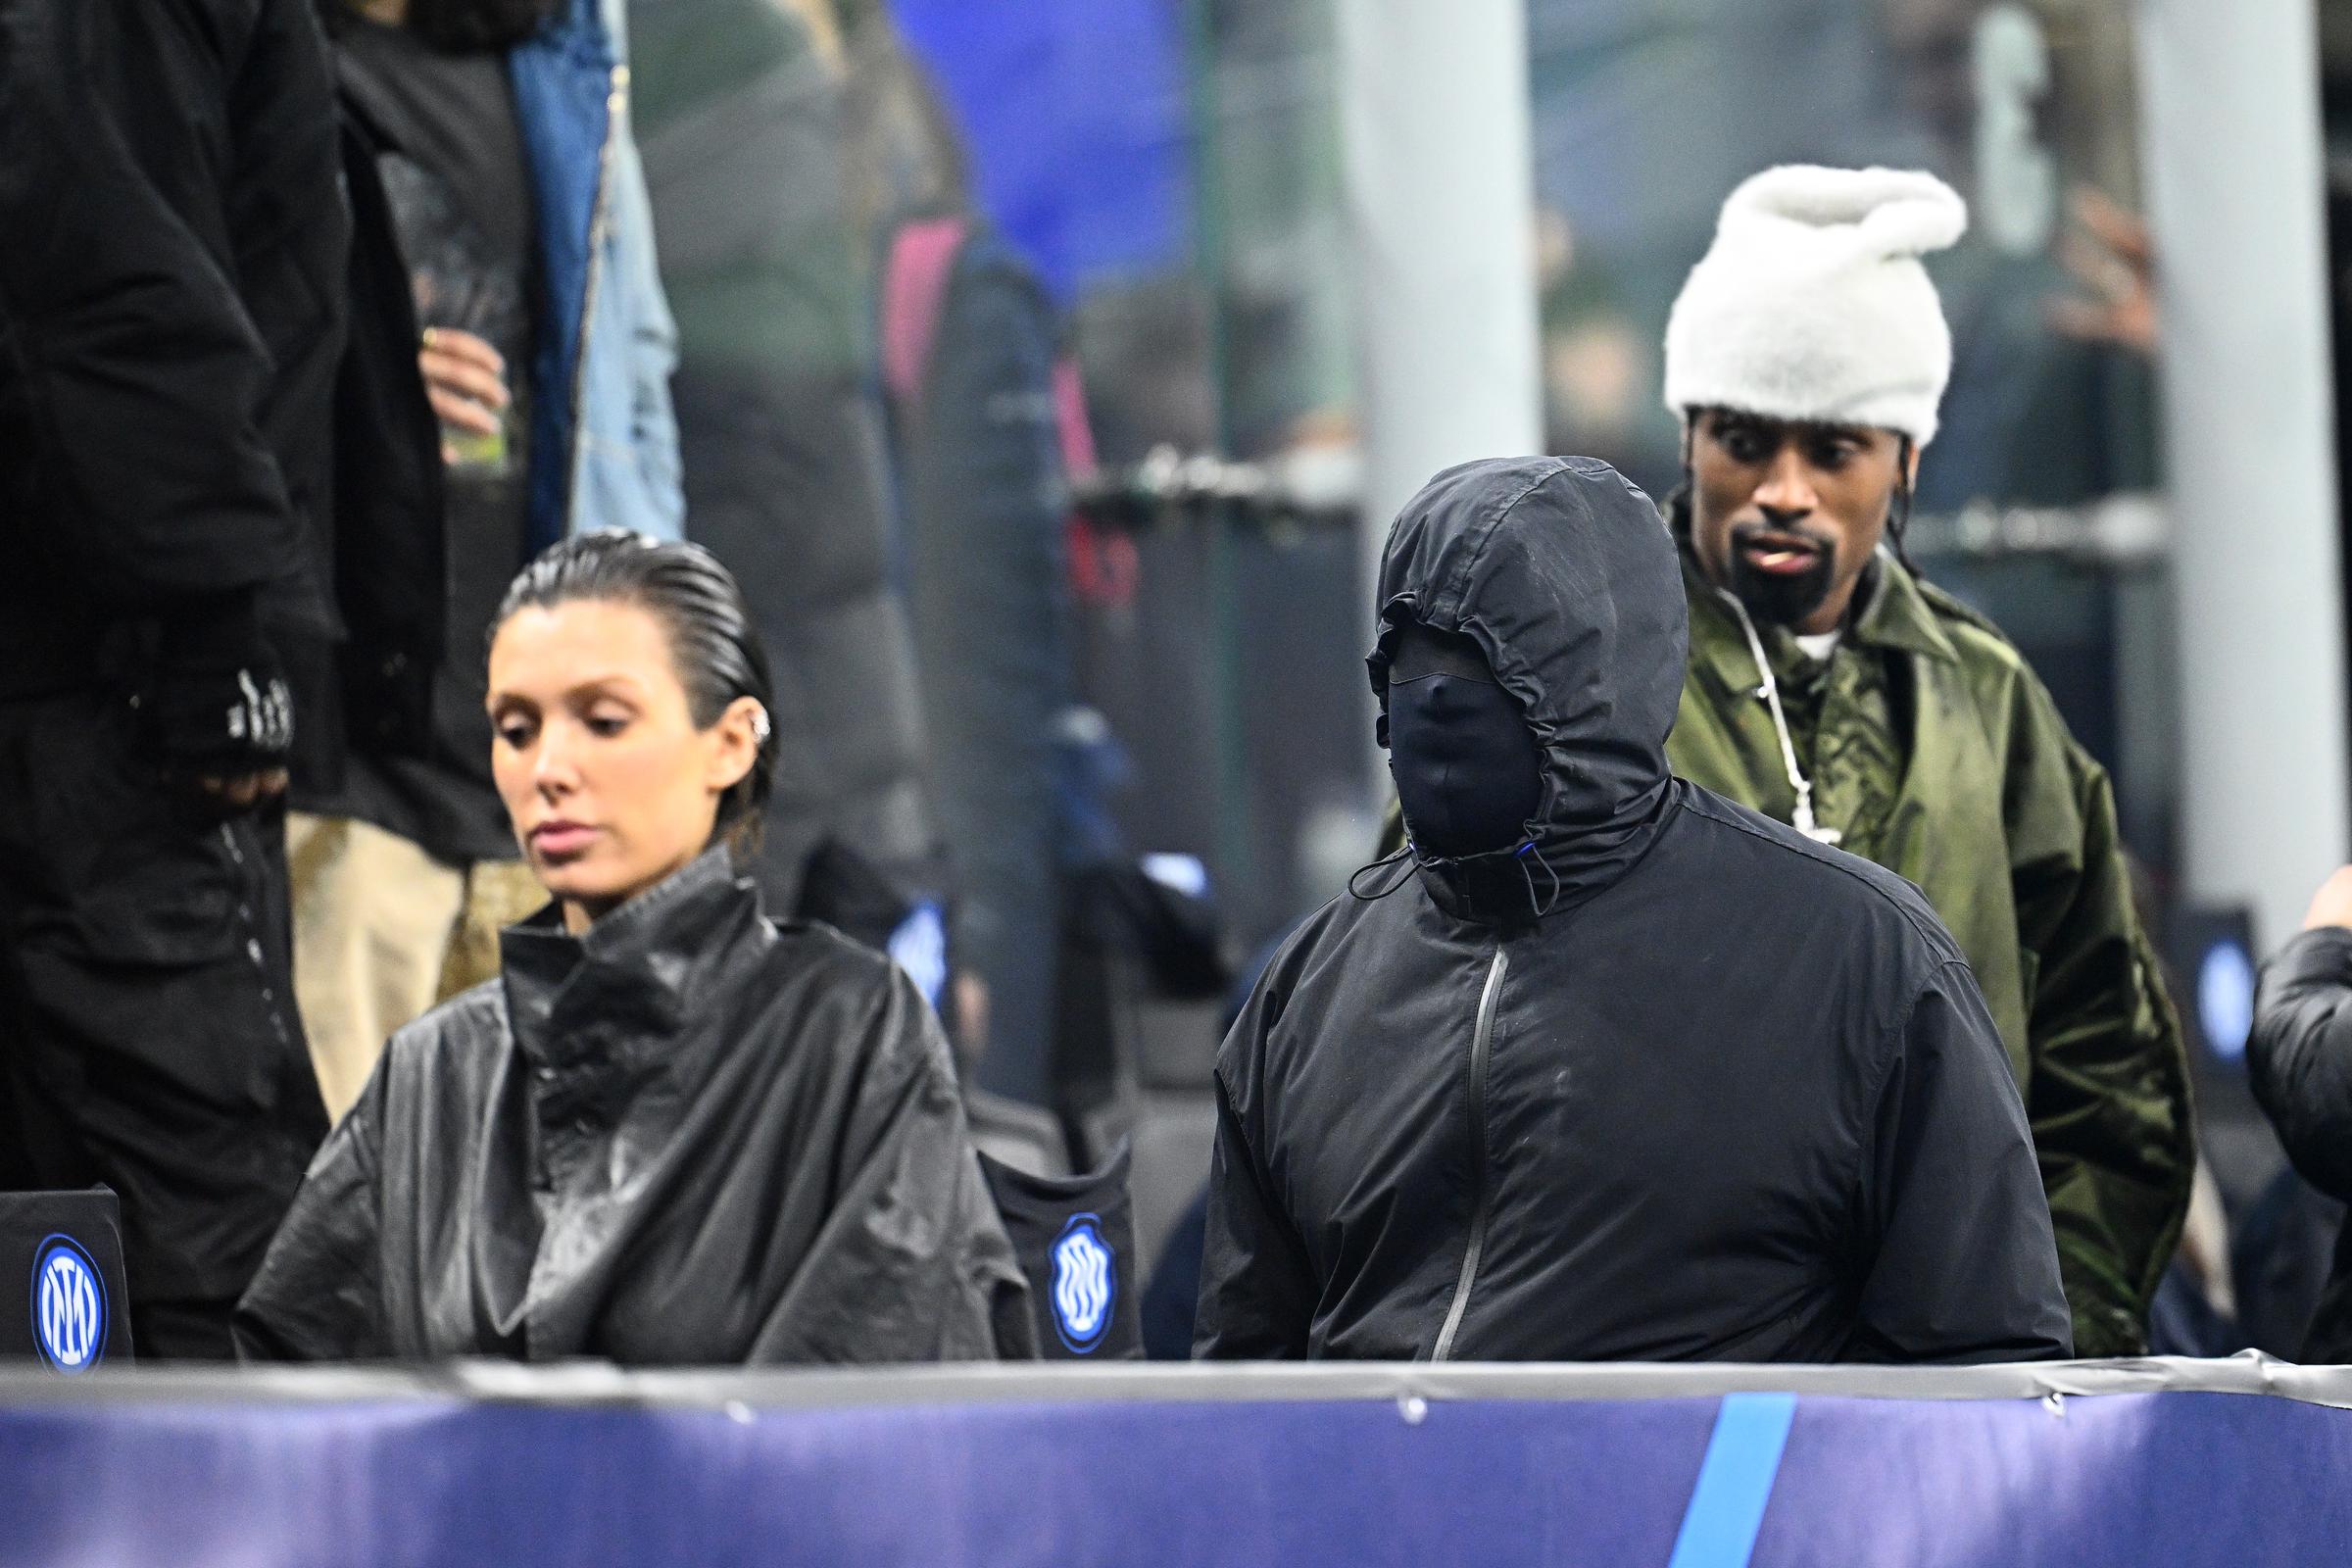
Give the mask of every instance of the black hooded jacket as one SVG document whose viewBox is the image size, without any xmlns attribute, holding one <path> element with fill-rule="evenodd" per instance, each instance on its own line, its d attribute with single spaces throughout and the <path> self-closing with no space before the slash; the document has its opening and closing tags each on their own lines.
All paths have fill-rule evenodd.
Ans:
<svg viewBox="0 0 2352 1568">
<path fill-rule="evenodd" d="M 1601 463 L 1548 459 L 1474 464 L 1443 473 L 1400 514 L 1384 556 L 1373 683 L 1382 696 L 1396 623 L 1471 636 L 1526 714 L 1544 753 L 1541 802 L 1520 847 L 1370 876 L 1310 918 L 1278 956 L 1219 1054 L 1219 1120 L 1196 1351 L 1221 1357 L 1987 1361 L 2066 1355 L 2070 1327 L 2034 1150 L 2001 1044 L 1963 958 L 1926 903 L 1903 881 L 1670 776 L 1663 754 L 1684 674 L 1686 612 L 1674 547 L 1649 501 Z"/>
<path fill-rule="evenodd" d="M 503 977 L 456 998 L 395 1035 L 362 1099 L 321 1151 L 238 1313 L 238 1348 L 247 1359 L 423 1359 L 483 1353 L 535 1361 L 594 1355 L 631 1366 L 962 1360 L 1034 1355 L 1037 1336 L 1022 1276 L 969 1143 L 947 1044 L 910 981 L 884 958 L 820 926 L 771 924 L 718 848 L 573 938 L 543 916 L 506 933 Z"/>
</svg>

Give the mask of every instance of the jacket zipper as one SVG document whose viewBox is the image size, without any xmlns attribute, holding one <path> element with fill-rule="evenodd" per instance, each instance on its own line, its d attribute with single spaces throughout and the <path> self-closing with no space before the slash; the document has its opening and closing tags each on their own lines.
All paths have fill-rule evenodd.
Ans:
<svg viewBox="0 0 2352 1568">
<path fill-rule="evenodd" d="M 1500 988 L 1507 968 L 1507 952 L 1498 944 L 1491 963 L 1477 1011 L 1469 1066 L 1469 1112 L 1474 1204 L 1472 1223 L 1455 1291 L 1431 1360 L 1448 1360 L 1474 1286 L 1489 1227 L 1492 1199 L 1488 1167 L 1487 1090 L 1493 1034 Z"/>
<path fill-rule="evenodd" d="M 604 266 L 605 243 L 610 224 L 612 170 L 614 149 L 628 106 L 629 67 L 618 63 L 611 71 L 607 132 L 600 150 L 596 197 L 592 209 L 587 274 L 583 290 L 578 345 L 571 390 L 571 439 L 565 500 L 565 536 L 574 531 L 580 476 L 588 446 L 584 427 L 588 354 Z"/>
</svg>

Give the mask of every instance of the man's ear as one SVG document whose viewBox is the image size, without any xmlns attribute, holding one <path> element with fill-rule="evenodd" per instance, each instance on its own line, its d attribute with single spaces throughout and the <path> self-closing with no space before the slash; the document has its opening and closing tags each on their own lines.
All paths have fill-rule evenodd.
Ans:
<svg viewBox="0 0 2352 1568">
<path fill-rule="evenodd" d="M 1915 443 L 1906 443 L 1907 461 L 1906 487 L 1916 492 L 1923 453 L 1920 447 Z"/>
</svg>

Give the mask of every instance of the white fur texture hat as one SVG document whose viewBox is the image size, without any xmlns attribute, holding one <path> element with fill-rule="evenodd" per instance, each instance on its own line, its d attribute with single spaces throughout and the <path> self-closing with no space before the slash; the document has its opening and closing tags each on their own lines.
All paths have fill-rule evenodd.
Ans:
<svg viewBox="0 0 2352 1568">
<path fill-rule="evenodd" d="M 1673 412 L 1717 406 L 1778 418 L 1881 427 L 1906 433 L 1922 449 L 1933 440 L 1952 360 L 1951 340 L 1938 298 L 1919 258 L 1953 245 L 1967 228 L 1967 206 L 1953 189 L 1930 173 L 1873 168 L 1861 171 L 1788 165 L 1742 182 L 1725 203 L 1713 246 L 1692 271 L 1673 311 L 1666 335 L 1665 397 Z"/>
</svg>

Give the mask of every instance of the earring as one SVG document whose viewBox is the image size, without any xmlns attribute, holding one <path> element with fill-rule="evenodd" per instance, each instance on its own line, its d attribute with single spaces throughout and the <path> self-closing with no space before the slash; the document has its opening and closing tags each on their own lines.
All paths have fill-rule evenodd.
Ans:
<svg viewBox="0 0 2352 1568">
<path fill-rule="evenodd" d="M 756 707 L 751 718 L 757 746 L 763 748 L 768 741 L 772 732 L 770 718 L 764 707 Z"/>
</svg>

